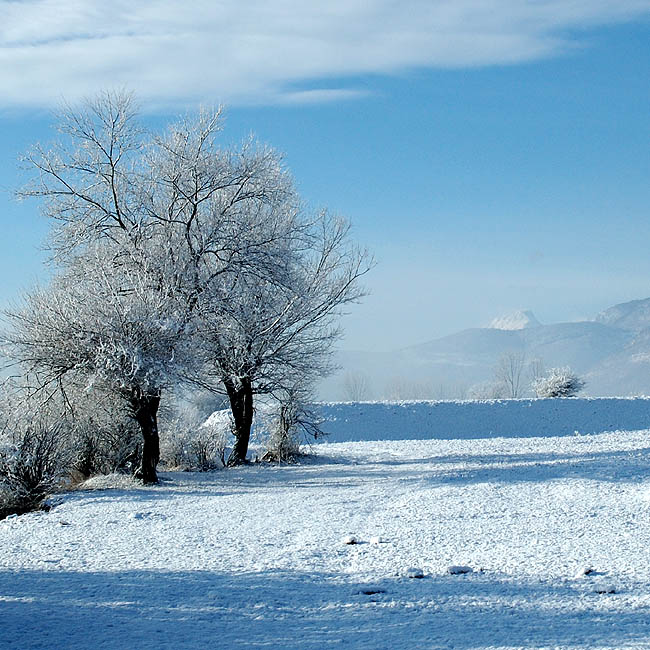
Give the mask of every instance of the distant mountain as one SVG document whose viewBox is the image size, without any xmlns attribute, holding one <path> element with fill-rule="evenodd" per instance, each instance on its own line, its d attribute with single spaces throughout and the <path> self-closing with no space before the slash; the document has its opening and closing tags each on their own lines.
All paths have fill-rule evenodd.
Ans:
<svg viewBox="0 0 650 650">
<path fill-rule="evenodd" d="M 595 320 L 606 325 L 623 329 L 637 332 L 650 327 L 650 298 L 640 300 L 636 300 L 616 305 L 604 311 L 597 315 Z"/>
<path fill-rule="evenodd" d="M 511 314 L 493 320 L 488 327 L 493 329 L 508 330 L 520 330 L 540 326 L 541 324 L 531 311 L 518 311 Z"/>
<path fill-rule="evenodd" d="M 493 380 L 496 366 L 505 354 L 514 352 L 524 357 L 529 365 L 533 360 L 547 368 L 569 366 L 587 382 L 585 393 L 594 396 L 611 396 L 637 394 L 650 394 L 650 298 L 619 304 L 604 311 L 591 321 L 542 325 L 529 310 L 493 320 L 488 328 L 473 328 L 424 343 L 387 353 L 339 351 L 337 361 L 343 370 L 322 384 L 320 394 L 323 399 L 345 399 L 344 376 L 364 375 L 372 387 L 367 398 L 423 398 L 442 399 L 463 397 L 473 385 Z"/>
</svg>

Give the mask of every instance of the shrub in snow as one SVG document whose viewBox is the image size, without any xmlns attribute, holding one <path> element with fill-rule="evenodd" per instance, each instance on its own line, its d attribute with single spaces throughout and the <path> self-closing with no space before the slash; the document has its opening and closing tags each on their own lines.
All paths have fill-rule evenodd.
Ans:
<svg viewBox="0 0 650 650">
<path fill-rule="evenodd" d="M 133 421 L 118 410 L 110 408 L 103 412 L 98 408 L 92 417 L 76 417 L 68 422 L 70 429 L 70 444 L 72 456 L 72 468 L 84 478 L 113 473 L 133 473 L 140 463 L 140 435 Z"/>
<path fill-rule="evenodd" d="M 320 429 L 320 420 L 309 406 L 308 390 L 300 388 L 295 388 L 286 391 L 275 406 L 270 409 L 267 415 L 265 424 L 269 431 L 266 451 L 261 460 L 281 462 L 293 462 L 300 454 L 300 442 L 305 437 L 311 437 L 316 438 L 323 433 Z"/>
<path fill-rule="evenodd" d="M 225 451 L 230 428 L 230 419 L 226 414 L 226 418 L 210 417 L 204 423 L 202 416 L 196 411 L 192 409 L 183 409 L 172 419 L 164 424 L 161 430 L 161 460 L 166 466 L 188 470 L 208 471 L 225 466 Z"/>
<path fill-rule="evenodd" d="M 497 382 L 483 382 L 473 385 L 468 392 L 468 399 L 481 400 L 502 399 L 506 397 L 506 388 L 504 384 Z"/>
<path fill-rule="evenodd" d="M 297 429 L 298 412 L 299 406 L 294 400 L 287 400 L 286 402 L 279 404 L 276 411 L 272 416 L 268 424 L 269 434 L 266 451 L 261 460 L 281 462 L 290 462 L 295 460 L 300 452 L 300 440 Z"/>
<path fill-rule="evenodd" d="M 8 412 L 4 403 L 1 407 L 5 413 L 11 412 L 11 423 L 7 425 L 7 430 L 21 431 L 32 426 L 33 413 L 39 413 L 40 426 L 52 424 L 58 429 L 60 442 L 65 444 L 70 464 L 71 475 L 78 481 L 92 476 L 120 472 L 132 473 L 139 464 L 141 448 L 138 428 L 133 419 L 118 406 L 112 396 L 98 387 L 89 388 L 86 384 L 70 382 L 65 386 L 65 394 L 54 393 L 46 396 L 45 401 L 38 394 L 34 395 L 25 387 L 17 386 L 5 392 L 4 398 L 14 405 Z"/>
<path fill-rule="evenodd" d="M 574 396 L 584 388 L 585 384 L 580 378 L 567 367 L 551 369 L 548 374 L 535 380 L 533 384 L 533 388 L 537 397 L 544 398 L 569 397 Z"/>
<path fill-rule="evenodd" d="M 39 508 L 50 492 L 65 475 L 69 466 L 68 450 L 66 444 L 64 427 L 60 425 L 47 425 L 38 423 L 12 432 L 0 450 L 0 519 L 14 513 L 22 513 Z"/>
</svg>

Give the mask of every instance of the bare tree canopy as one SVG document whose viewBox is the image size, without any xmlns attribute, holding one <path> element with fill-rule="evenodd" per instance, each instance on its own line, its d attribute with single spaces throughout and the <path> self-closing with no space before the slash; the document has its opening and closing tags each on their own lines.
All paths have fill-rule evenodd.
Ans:
<svg viewBox="0 0 650 650">
<path fill-rule="evenodd" d="M 504 354 L 500 359 L 497 367 L 495 371 L 495 378 L 504 388 L 505 396 L 511 398 L 518 398 L 522 396 L 524 390 L 523 373 L 526 363 L 526 356 L 524 352 L 512 351 Z"/>
<path fill-rule="evenodd" d="M 365 373 L 349 371 L 345 375 L 343 379 L 343 391 L 345 399 L 351 401 L 363 401 L 371 398 L 372 388 L 370 378 Z"/>
</svg>

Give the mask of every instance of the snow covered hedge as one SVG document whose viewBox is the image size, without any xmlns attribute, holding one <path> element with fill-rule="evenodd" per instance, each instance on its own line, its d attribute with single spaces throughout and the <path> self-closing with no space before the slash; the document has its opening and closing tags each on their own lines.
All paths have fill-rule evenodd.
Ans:
<svg viewBox="0 0 650 650">
<path fill-rule="evenodd" d="M 558 436 L 599 433 L 616 430 L 636 430 L 650 428 L 650 398 L 559 398 L 555 399 L 517 399 L 474 401 L 424 401 L 321 403 L 322 429 L 328 435 L 324 440 L 328 442 L 360 441 L 367 440 L 470 439 L 497 437 L 519 437 Z"/>
</svg>

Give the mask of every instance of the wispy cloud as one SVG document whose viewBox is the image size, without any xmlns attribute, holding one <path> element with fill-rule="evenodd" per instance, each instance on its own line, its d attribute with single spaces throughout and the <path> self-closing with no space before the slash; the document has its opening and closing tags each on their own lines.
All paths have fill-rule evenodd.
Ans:
<svg viewBox="0 0 650 650">
<path fill-rule="evenodd" d="M 560 53 L 578 43 L 583 28 L 628 20 L 650 13 L 650 0 L 409 0 L 330 0 L 326 3 L 297 0 L 220 0 L 134 2 L 122 0 L 0 0 L 0 106 L 48 106 L 64 96 L 71 100 L 107 87 L 125 86 L 134 89 L 142 99 L 154 102 L 221 101 L 240 103 L 312 102 L 339 100 L 359 95 L 359 91 L 336 85 L 336 80 L 366 74 L 388 74 L 411 67 L 464 67 L 523 62 Z M 300 83 L 309 81 L 309 90 L 300 90 Z"/>
</svg>

